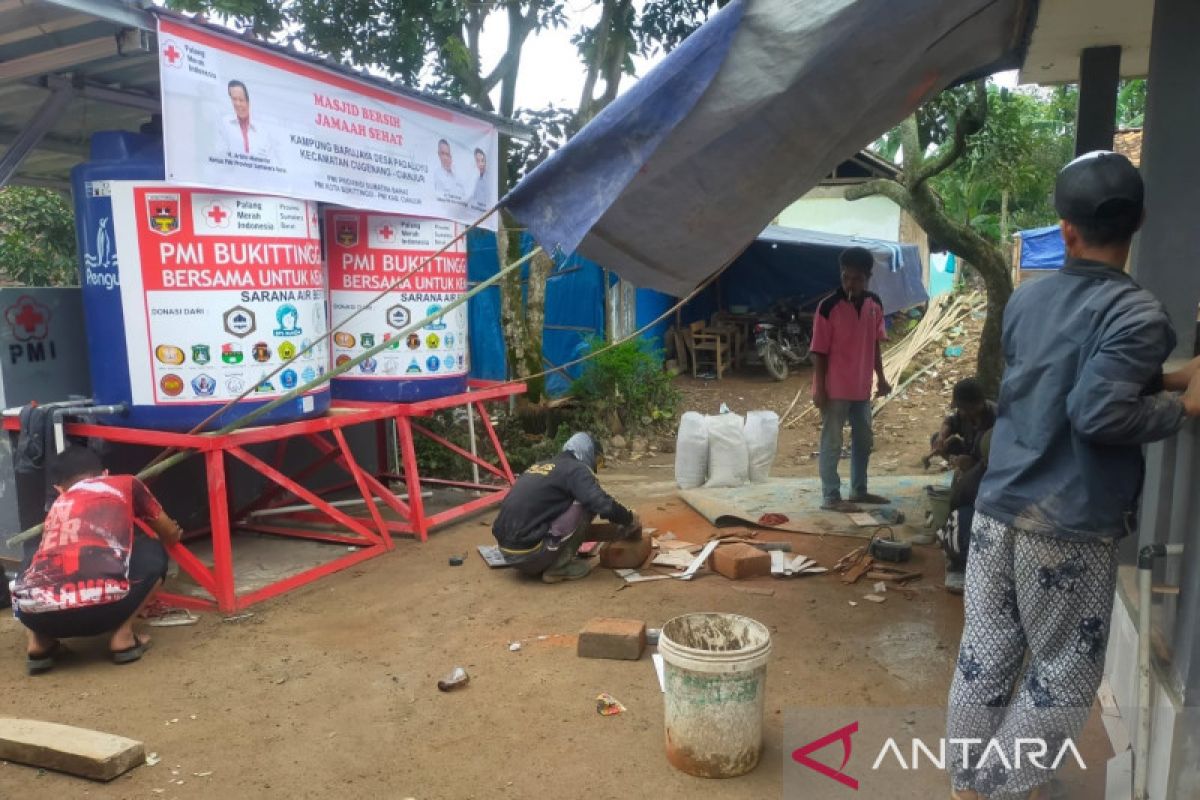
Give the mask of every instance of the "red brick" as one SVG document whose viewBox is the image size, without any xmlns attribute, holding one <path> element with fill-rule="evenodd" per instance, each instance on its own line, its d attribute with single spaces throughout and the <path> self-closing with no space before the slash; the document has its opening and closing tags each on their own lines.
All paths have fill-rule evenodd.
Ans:
<svg viewBox="0 0 1200 800">
<path fill-rule="evenodd" d="M 601 551 L 600 558 L 600 565 L 607 568 L 618 569 L 635 569 L 640 567 L 650 555 L 652 544 L 649 536 L 634 540 L 621 540 L 609 542 Z"/>
<path fill-rule="evenodd" d="M 768 553 L 743 542 L 718 546 L 709 559 L 709 567 L 730 580 L 739 580 L 771 574 L 771 559 Z"/>
<path fill-rule="evenodd" d="M 577 653 L 579 657 L 636 660 L 640 658 L 646 643 L 646 631 L 644 622 L 637 620 L 614 618 L 594 618 L 589 620 L 579 634 Z"/>
</svg>

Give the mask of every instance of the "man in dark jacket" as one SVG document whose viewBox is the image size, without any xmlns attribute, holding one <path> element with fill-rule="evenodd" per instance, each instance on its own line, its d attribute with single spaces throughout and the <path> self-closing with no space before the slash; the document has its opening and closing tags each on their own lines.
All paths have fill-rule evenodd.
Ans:
<svg viewBox="0 0 1200 800">
<path fill-rule="evenodd" d="M 1018 288 L 1004 312 L 1003 349 L 1006 364 L 987 470 L 979 490 L 966 577 L 964 630 L 949 700 L 948 738 L 980 742 L 976 748 L 955 748 L 950 768 L 955 798 L 1043 797 L 1053 773 L 1030 758 L 1006 766 L 994 753 L 1021 753 L 1021 741 L 1037 743 L 1053 757 L 1086 721 L 1102 676 L 1115 585 L 1117 540 L 1129 531 L 1143 479 L 1142 445 L 1174 435 L 1188 416 L 1200 416 L 1200 379 L 1191 368 L 1164 375 L 1162 366 L 1175 349 L 1176 338 L 1163 305 L 1124 272 L 1132 237 L 1143 221 L 1143 183 L 1136 169 L 1123 155 L 1097 151 L 1074 160 L 1058 174 L 1054 199 L 1068 256 L 1062 271 Z"/>
<path fill-rule="evenodd" d="M 620 537 L 640 535 L 641 529 L 637 516 L 606 493 L 599 484 L 595 475 L 598 464 L 597 444 L 587 433 L 576 433 L 566 443 L 562 452 L 551 461 L 535 464 L 519 477 L 502 504 L 492 529 L 502 552 L 524 575 L 539 576 L 548 584 L 586 577 L 590 570 L 587 563 L 574 557 L 580 546 L 589 539 L 612 538 L 592 529 L 591 522 L 596 515 L 621 526 L 615 534 Z"/>
</svg>

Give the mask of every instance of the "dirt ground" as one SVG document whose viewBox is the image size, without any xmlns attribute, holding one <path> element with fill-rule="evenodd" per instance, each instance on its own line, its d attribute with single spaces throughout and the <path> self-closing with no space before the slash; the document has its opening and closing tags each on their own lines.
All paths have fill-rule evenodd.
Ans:
<svg viewBox="0 0 1200 800">
<path fill-rule="evenodd" d="M 154 628 L 155 646 L 140 663 L 118 668 L 103 659 L 104 642 L 73 642 L 74 654 L 49 674 L 33 679 L 24 676 L 22 630 L 8 615 L 0 623 L 0 690 L 6 714 L 84 726 L 139 739 L 162 760 L 104 785 L 12 764 L 0 765 L 0 798 L 480 798 L 781 797 L 784 759 L 801 742 L 785 739 L 784 717 L 799 708 L 944 707 L 962 619 L 962 602 L 940 589 L 942 556 L 934 547 L 918 547 L 914 567 L 926 574 L 910 600 L 892 593 L 883 606 L 860 602 L 869 587 L 843 585 L 833 575 L 783 581 L 768 578 L 737 584 L 713 574 L 692 582 L 662 581 L 625 587 L 613 573 L 601 569 L 577 584 L 546 586 L 504 570 L 489 570 L 473 550 L 490 541 L 490 513 L 435 533 L 425 545 L 403 540 L 395 551 L 253 608 L 253 617 L 235 622 L 207 613 L 195 627 Z M 576 658 L 575 633 L 595 615 L 640 618 L 655 628 L 677 614 L 705 610 L 737 612 L 758 619 L 772 630 L 763 761 L 750 775 L 721 782 L 690 777 L 673 769 L 664 758 L 662 700 L 649 655 L 634 663 Z M 969 370 L 969 355 L 889 405 L 878 421 L 876 469 L 912 474 L 946 403 L 940 385 Z M 635 461 L 625 459 L 602 477 L 609 490 L 638 509 L 646 524 L 703 542 L 712 528 L 674 496 L 670 454 L 653 454 Z M 802 374 L 781 384 L 748 372 L 716 383 L 679 379 L 686 407 L 711 411 L 723 400 L 740 411 L 763 407 L 782 410 L 808 379 Z M 784 434 L 776 474 L 812 474 L 817 426 L 812 417 Z M 777 534 L 828 567 L 855 544 L 851 540 Z M 1068 777 L 1075 798 L 1099 797 L 1103 770 Z M 472 679 L 460 692 L 440 693 L 435 682 L 453 666 L 464 666 Z M 598 716 L 594 697 L 609 692 L 629 709 L 615 718 Z M 447 565 L 453 554 L 468 554 L 464 567 Z M 744 593 L 747 586 L 774 591 L 769 595 Z"/>
</svg>

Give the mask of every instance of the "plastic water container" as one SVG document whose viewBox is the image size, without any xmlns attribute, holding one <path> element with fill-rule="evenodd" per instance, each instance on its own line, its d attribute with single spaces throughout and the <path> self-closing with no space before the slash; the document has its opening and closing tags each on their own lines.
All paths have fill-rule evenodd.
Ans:
<svg viewBox="0 0 1200 800">
<path fill-rule="evenodd" d="M 328 330 L 325 287 L 315 204 L 280 198 L 261 198 L 165 185 L 161 135 L 149 128 L 140 133 L 121 131 L 97 132 L 91 139 L 91 161 L 76 166 L 71 174 L 93 396 L 97 404 L 128 404 L 127 416 L 101 418 L 104 423 L 173 431 L 190 429 L 250 387 L 257 391 L 207 425 L 215 430 L 328 370 L 328 350 L 322 347 L 309 358 L 266 382 L 262 377 Z M 255 424 L 272 424 L 325 413 L 331 395 L 328 386 L 294 399 L 258 419 Z M 185 287 L 180 281 L 207 281 L 216 271 L 230 277 L 230 285 Z"/>
<path fill-rule="evenodd" d="M 338 330 L 333 336 L 332 357 L 335 368 L 390 340 L 392 345 L 331 381 L 334 398 L 380 402 L 413 402 L 466 392 L 468 379 L 468 320 L 466 303 L 417 330 L 412 326 L 462 297 L 467 290 L 467 254 L 465 238 L 439 252 L 463 232 L 464 225 L 446 220 L 334 208 L 325 211 L 325 246 L 330 278 L 330 320 Z M 374 298 L 395 283 L 395 288 L 380 300 Z"/>
<path fill-rule="evenodd" d="M 695 613 L 675 617 L 662 626 L 658 648 L 664 659 L 666 748 L 668 761 L 677 768 L 692 775 L 711 778 L 734 777 L 754 770 L 761 757 L 766 674 L 771 645 L 770 633 L 763 624 L 744 616 L 724 613 Z"/>
</svg>

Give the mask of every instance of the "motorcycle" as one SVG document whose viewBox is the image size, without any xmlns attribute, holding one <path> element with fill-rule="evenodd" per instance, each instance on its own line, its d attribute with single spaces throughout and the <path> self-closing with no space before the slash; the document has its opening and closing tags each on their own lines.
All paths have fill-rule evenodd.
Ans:
<svg viewBox="0 0 1200 800">
<path fill-rule="evenodd" d="M 756 352 L 767 371 L 776 381 L 786 380 L 790 366 L 809 362 L 811 346 L 811 326 L 801 319 L 801 314 L 794 308 L 784 306 L 777 308 L 770 321 L 762 321 L 754 325 Z"/>
</svg>

